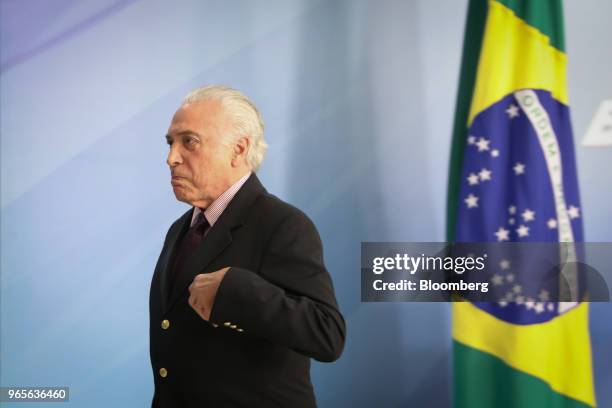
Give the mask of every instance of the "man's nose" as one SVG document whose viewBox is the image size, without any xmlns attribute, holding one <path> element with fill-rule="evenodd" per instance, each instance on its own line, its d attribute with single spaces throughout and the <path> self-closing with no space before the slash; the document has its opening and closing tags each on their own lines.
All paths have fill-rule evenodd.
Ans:
<svg viewBox="0 0 612 408">
<path fill-rule="evenodd" d="M 175 148 L 176 144 L 173 144 L 170 148 L 167 158 L 167 162 L 168 166 L 172 168 L 181 163 L 182 159 L 180 153 L 176 147 Z"/>
</svg>

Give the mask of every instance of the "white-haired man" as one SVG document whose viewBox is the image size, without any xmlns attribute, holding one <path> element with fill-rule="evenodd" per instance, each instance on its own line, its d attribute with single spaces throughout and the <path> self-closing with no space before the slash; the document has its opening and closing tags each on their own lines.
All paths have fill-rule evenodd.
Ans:
<svg viewBox="0 0 612 408">
<path fill-rule="evenodd" d="M 310 379 L 310 358 L 322 361 L 335 361 L 344 348 L 345 322 L 338 308 L 331 280 L 323 262 L 321 241 L 314 225 L 304 213 L 268 193 L 255 175 L 267 147 L 263 137 L 263 121 L 255 105 L 244 95 L 233 89 L 220 86 L 208 86 L 189 93 L 174 116 L 166 137 L 169 147 L 167 162 L 171 171 L 171 182 L 176 198 L 193 206 L 170 227 L 152 278 L 150 297 L 150 353 L 155 385 L 152 407 L 315 407 L 316 403 Z"/>
</svg>

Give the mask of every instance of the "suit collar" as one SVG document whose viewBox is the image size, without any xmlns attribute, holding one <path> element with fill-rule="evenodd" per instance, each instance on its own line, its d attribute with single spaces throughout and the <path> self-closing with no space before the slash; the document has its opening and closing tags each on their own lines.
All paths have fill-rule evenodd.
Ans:
<svg viewBox="0 0 612 408">
<path fill-rule="evenodd" d="M 225 224 L 228 228 L 232 228 L 244 224 L 250 208 L 257 196 L 266 191 L 261 183 L 255 173 L 252 173 L 230 202 L 217 221 Z"/>
</svg>

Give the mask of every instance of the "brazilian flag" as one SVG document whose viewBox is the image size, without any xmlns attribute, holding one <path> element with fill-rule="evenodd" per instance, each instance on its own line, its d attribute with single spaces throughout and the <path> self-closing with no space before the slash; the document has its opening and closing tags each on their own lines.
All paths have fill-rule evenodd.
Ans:
<svg viewBox="0 0 612 408">
<path fill-rule="evenodd" d="M 469 5 L 451 154 L 448 199 L 448 242 L 563 242 L 572 244 L 583 240 L 582 217 L 569 110 L 566 77 L 567 57 L 565 51 L 561 0 L 471 0 Z M 499 272 L 492 283 L 500 289 L 508 288 L 507 298 L 498 302 L 458 302 L 453 304 L 454 396 L 456 407 L 556 407 L 582 407 L 595 406 L 588 320 L 588 304 L 583 302 L 553 302 L 549 293 L 523 293 L 520 285 L 516 285 L 511 263 L 506 260 L 498 265 Z"/>
</svg>

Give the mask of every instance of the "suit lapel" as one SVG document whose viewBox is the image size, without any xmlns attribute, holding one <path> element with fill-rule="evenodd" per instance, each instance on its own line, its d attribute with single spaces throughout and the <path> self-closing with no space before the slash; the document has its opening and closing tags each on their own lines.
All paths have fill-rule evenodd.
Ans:
<svg viewBox="0 0 612 408">
<path fill-rule="evenodd" d="M 193 209 L 184 214 L 173 227 L 169 234 L 167 242 L 167 246 L 160 258 L 160 274 L 159 278 L 161 294 L 161 300 L 162 310 L 166 311 L 168 299 L 168 288 L 170 275 L 176 254 L 177 251 L 182 238 L 185 234 L 189 227 L 191 218 L 193 213 Z"/>
<path fill-rule="evenodd" d="M 266 191 L 253 172 L 237 193 L 214 225 L 193 253 L 187 256 L 183 268 L 177 277 L 165 311 L 169 310 L 189 287 L 196 275 L 204 273 L 209 264 L 219 256 L 228 245 L 232 244 L 232 231 L 244 224 L 249 209 L 258 195 Z M 181 235 L 177 236 L 174 245 L 174 252 L 178 247 L 178 243 L 184 234 L 186 229 Z M 166 285 L 163 292 L 166 297 L 168 293 Z M 172 266 L 168 264 L 166 268 L 167 274 Z M 223 267 L 233 265 L 223 265 Z"/>
</svg>

